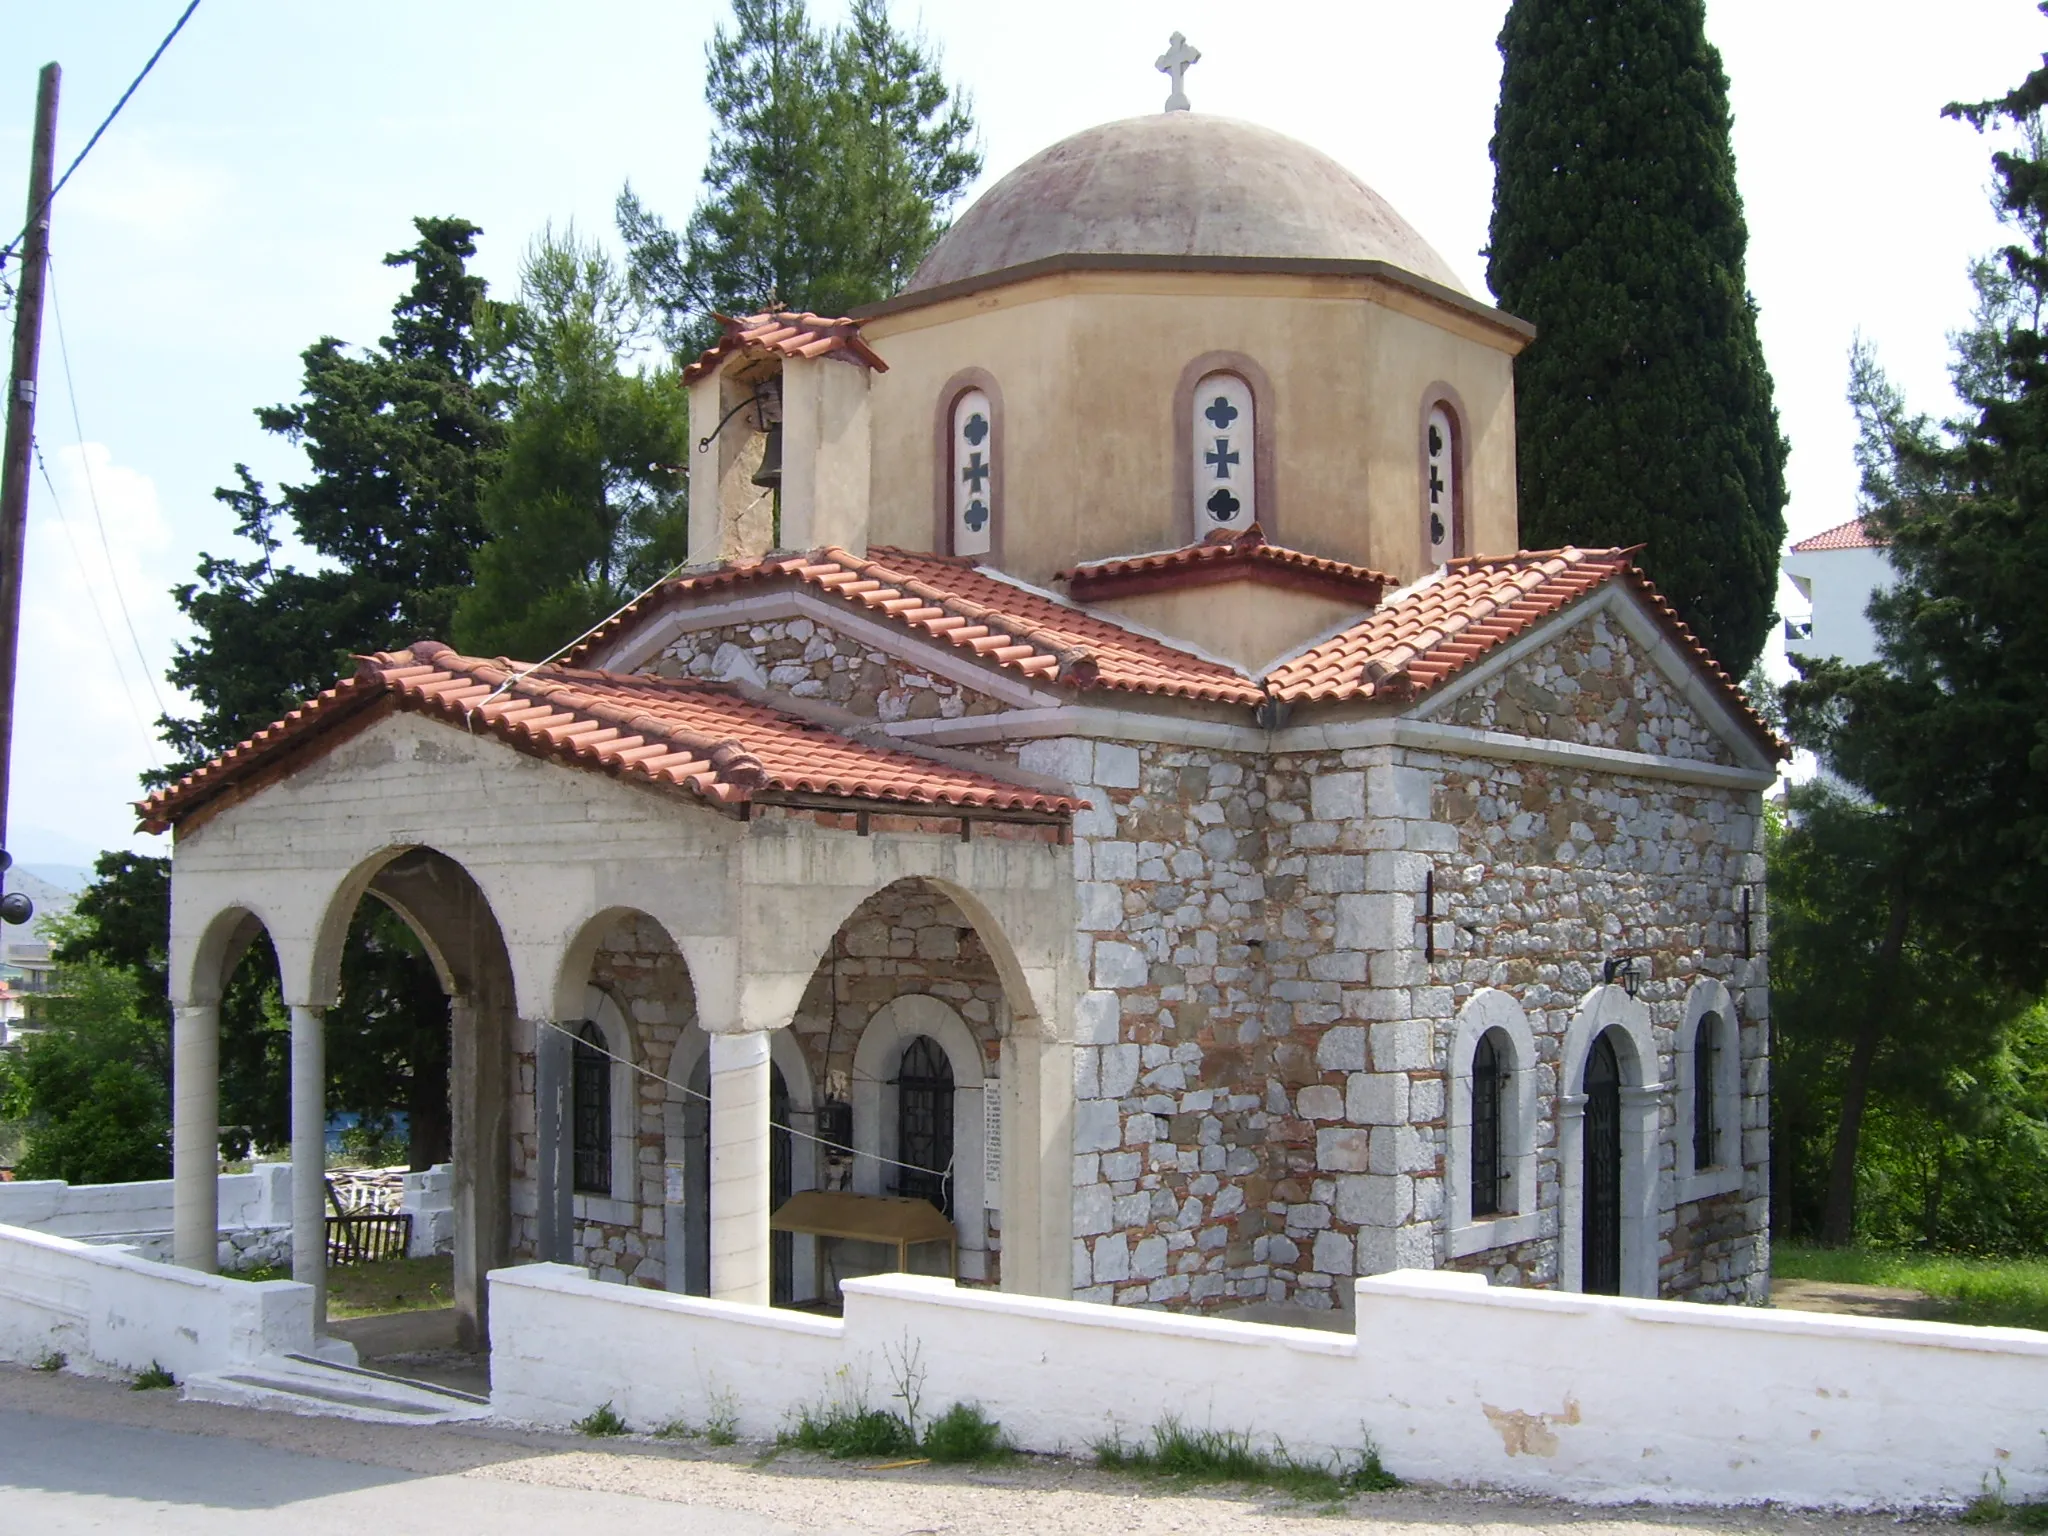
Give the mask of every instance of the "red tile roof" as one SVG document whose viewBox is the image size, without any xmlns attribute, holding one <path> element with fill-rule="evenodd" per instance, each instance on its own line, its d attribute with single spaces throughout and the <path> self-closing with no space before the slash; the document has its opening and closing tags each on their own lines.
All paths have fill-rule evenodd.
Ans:
<svg viewBox="0 0 2048 1536">
<path fill-rule="evenodd" d="M 741 318 L 718 316 L 726 334 L 683 370 L 683 383 L 693 383 L 734 353 L 802 359 L 836 354 L 880 372 L 887 372 L 887 363 L 861 338 L 859 321 L 848 318 L 828 318 L 805 312 L 769 312 Z"/>
<path fill-rule="evenodd" d="M 464 657 L 433 641 L 420 641 L 411 650 L 360 657 L 357 674 L 138 806 L 144 828 L 160 833 L 206 804 L 272 769 L 328 729 L 379 706 L 420 712 L 491 734 L 523 751 L 732 807 L 757 799 L 805 795 L 872 801 L 885 805 L 1051 814 L 1071 813 L 1079 802 L 979 773 L 859 741 L 745 698 L 728 685 L 547 666 L 527 670 L 517 663 Z"/>
<path fill-rule="evenodd" d="M 1819 552 L 1860 548 L 1884 547 L 1886 541 L 1866 530 L 1863 518 L 1856 518 L 1791 545 L 1791 553 Z"/>
<path fill-rule="evenodd" d="M 1372 569 L 1269 544 L 1257 523 L 1238 533 L 1218 529 L 1201 542 L 1170 551 L 1085 563 L 1056 574 L 1077 600 L 1130 595 L 1242 579 L 1260 580 L 1358 603 L 1361 608 L 1376 606 L 1385 590 L 1399 584 L 1394 578 Z"/>
<path fill-rule="evenodd" d="M 1785 749 L 1737 687 L 1632 562 L 1627 548 L 1588 552 L 1567 548 L 1502 557 L 1467 557 L 1448 562 L 1441 577 L 1391 601 L 1332 639 L 1320 643 L 1273 669 L 1266 679 L 1275 697 L 1293 703 L 1387 698 L 1409 700 L 1431 691 L 1493 651 L 1611 582 L 1623 582 L 1634 590 L 1715 687 L 1733 713 L 1774 756 Z"/>
<path fill-rule="evenodd" d="M 742 587 L 781 583 L 807 585 L 925 637 L 938 639 L 1029 677 L 1079 688 L 1099 687 L 1257 706 L 1266 696 L 1257 682 L 1227 663 L 1208 660 L 998 576 L 963 559 L 877 546 L 865 558 L 837 548 L 730 564 L 673 579 L 599 628 L 568 656 L 571 662 L 589 659 L 655 612 L 697 596 Z"/>
</svg>

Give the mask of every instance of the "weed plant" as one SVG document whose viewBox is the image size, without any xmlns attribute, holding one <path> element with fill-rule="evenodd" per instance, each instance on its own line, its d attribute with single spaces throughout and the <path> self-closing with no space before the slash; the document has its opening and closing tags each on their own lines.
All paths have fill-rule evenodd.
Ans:
<svg viewBox="0 0 2048 1536">
<path fill-rule="evenodd" d="M 986 1415 L 977 1404 L 956 1403 L 928 1424 L 922 1437 L 913 1434 L 907 1421 L 895 1412 L 844 1403 L 803 1408 L 794 1423 L 778 1437 L 778 1444 L 845 1459 L 922 1456 L 938 1464 L 984 1463 L 1005 1460 L 1014 1455 L 997 1422 Z"/>
<path fill-rule="evenodd" d="M 985 1463 L 1008 1459 L 1014 1454 L 996 1421 L 986 1416 L 979 1405 L 957 1402 L 928 1426 L 921 1442 L 922 1453 L 938 1464 Z"/>
<path fill-rule="evenodd" d="M 629 1426 L 615 1411 L 611 1402 L 607 1401 L 584 1418 L 575 1422 L 572 1427 L 577 1433 L 590 1437 L 604 1437 L 621 1435 L 629 1432 Z"/>
<path fill-rule="evenodd" d="M 151 1366 L 137 1375 L 131 1384 L 131 1390 L 142 1391 L 174 1388 L 176 1384 L 175 1377 L 158 1362 L 153 1360 Z"/>
<path fill-rule="evenodd" d="M 62 1371 L 68 1363 L 68 1358 L 64 1352 L 52 1350 L 47 1352 L 33 1363 L 32 1369 L 39 1372 L 54 1373 Z"/>
<path fill-rule="evenodd" d="M 1965 1524 L 1995 1527 L 2026 1532 L 2048 1532 L 2048 1502 L 2013 1502 L 2008 1499 L 2004 1475 L 1998 1472 L 1996 1488 L 1988 1487 L 1965 1508 L 1961 1518 Z"/>
<path fill-rule="evenodd" d="M 1279 1445 L 1270 1453 L 1256 1448 L 1248 1434 L 1211 1428 L 1191 1429 L 1172 1416 L 1155 1425 L 1151 1444 L 1129 1444 L 1117 1432 L 1093 1446 L 1097 1462 L 1101 1467 L 1195 1483 L 1241 1483 L 1272 1487 L 1305 1501 L 1334 1501 L 1356 1492 L 1383 1491 L 1401 1486 L 1400 1480 L 1384 1467 L 1377 1448 L 1368 1437 L 1355 1462 L 1306 1461 Z"/>
</svg>

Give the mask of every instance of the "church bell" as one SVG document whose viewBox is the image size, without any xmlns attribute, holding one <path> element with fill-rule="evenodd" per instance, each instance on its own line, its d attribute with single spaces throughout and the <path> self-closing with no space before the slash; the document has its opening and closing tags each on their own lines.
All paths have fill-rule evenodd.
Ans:
<svg viewBox="0 0 2048 1536">
<path fill-rule="evenodd" d="M 779 489 L 782 472 L 782 424 L 778 421 L 769 423 L 766 429 L 763 457 L 759 466 L 750 479 L 753 485 L 767 489 Z"/>
</svg>

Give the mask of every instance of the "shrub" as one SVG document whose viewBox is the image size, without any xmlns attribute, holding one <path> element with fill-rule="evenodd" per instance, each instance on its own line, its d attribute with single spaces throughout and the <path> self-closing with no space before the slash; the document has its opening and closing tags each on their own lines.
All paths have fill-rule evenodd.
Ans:
<svg viewBox="0 0 2048 1536">
<path fill-rule="evenodd" d="M 978 1405 L 957 1402 L 929 1425 L 923 1437 L 921 1449 L 933 1462 L 943 1464 L 982 1462 L 1006 1458 L 1013 1453 L 1002 1434 L 999 1424 L 986 1416 Z"/>
<path fill-rule="evenodd" d="M 131 1390 L 140 1391 L 174 1388 L 176 1384 L 174 1376 L 157 1361 L 153 1360 L 151 1366 L 137 1375 L 131 1385 Z"/>
<path fill-rule="evenodd" d="M 68 1358 L 64 1352 L 51 1349 L 33 1363 L 32 1369 L 39 1372 L 52 1373 L 63 1371 L 68 1362 Z"/>
<path fill-rule="evenodd" d="M 583 1419 L 576 1421 L 572 1427 L 577 1433 L 592 1437 L 616 1436 L 629 1432 L 628 1424 L 615 1412 L 611 1402 L 607 1401 Z"/>
<path fill-rule="evenodd" d="M 794 1427 L 783 1432 L 777 1442 L 843 1459 L 913 1454 L 919 1447 L 906 1421 L 892 1412 L 846 1404 L 835 1404 L 828 1407 L 803 1408 Z"/>
</svg>

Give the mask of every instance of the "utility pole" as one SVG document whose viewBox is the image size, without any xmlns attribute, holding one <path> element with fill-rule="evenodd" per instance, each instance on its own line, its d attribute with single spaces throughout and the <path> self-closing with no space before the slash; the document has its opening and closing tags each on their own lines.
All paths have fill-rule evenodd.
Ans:
<svg viewBox="0 0 2048 1536">
<path fill-rule="evenodd" d="M 12 860 L 5 851 L 30 465 L 32 454 L 57 117 L 61 69 L 54 61 L 40 71 L 32 152 L 26 226 L 15 288 L 16 319 L 11 374 L 7 393 L 4 459 L 0 459 L 0 885 Z M 25 894 L 0 894 L 0 921 L 21 925 L 33 916 L 33 908 Z"/>
</svg>

